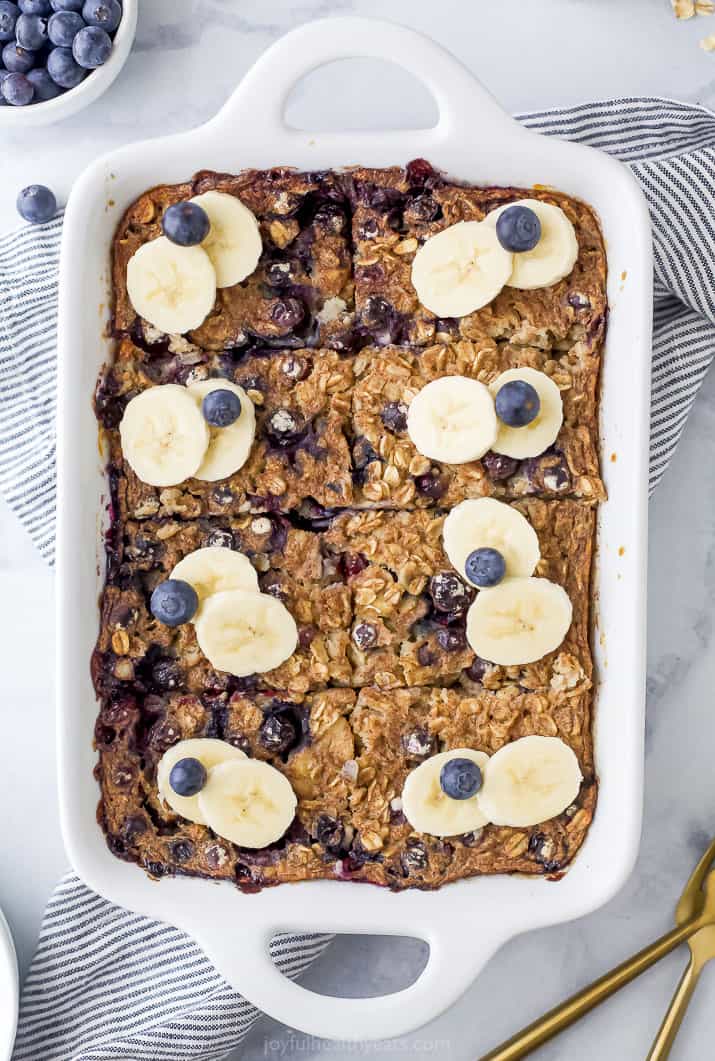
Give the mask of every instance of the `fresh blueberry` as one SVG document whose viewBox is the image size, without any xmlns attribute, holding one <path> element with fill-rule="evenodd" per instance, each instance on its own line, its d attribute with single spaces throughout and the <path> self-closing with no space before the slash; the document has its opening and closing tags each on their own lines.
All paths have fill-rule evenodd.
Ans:
<svg viewBox="0 0 715 1061">
<path fill-rule="evenodd" d="M 109 57 L 113 47 L 111 39 L 106 31 L 96 26 L 87 26 L 75 36 L 72 46 L 72 54 L 76 62 L 84 69 L 93 70 L 103 65 Z"/>
<path fill-rule="evenodd" d="M 45 69 L 41 68 L 37 68 L 29 71 L 26 77 L 33 87 L 34 91 L 34 99 L 37 101 L 45 101 L 56 97 L 61 94 L 61 89 L 55 83 Z"/>
<path fill-rule="evenodd" d="M 528 207 L 517 205 L 509 207 L 502 212 L 497 220 L 496 227 L 497 239 L 506 250 L 516 253 L 530 251 L 537 245 L 541 236 L 541 223 L 536 213 Z"/>
<path fill-rule="evenodd" d="M 10 41 L 13 40 L 15 32 L 15 26 L 20 13 L 19 9 L 15 3 L 9 2 L 9 0 L 0 0 L 0 42 Z"/>
<path fill-rule="evenodd" d="M 18 0 L 19 8 L 24 14 L 46 18 L 51 14 L 52 10 L 50 0 Z"/>
<path fill-rule="evenodd" d="M 505 573 L 505 562 L 503 554 L 494 548 L 484 547 L 473 550 L 468 556 L 465 565 L 465 572 L 468 579 L 475 585 L 481 588 L 495 587 L 503 578 Z"/>
<path fill-rule="evenodd" d="M 482 786 L 482 773 L 478 765 L 471 759 L 456 757 L 447 761 L 440 771 L 440 785 L 444 794 L 453 799 L 460 800 L 468 799 L 474 796 Z"/>
<path fill-rule="evenodd" d="M 108 33 L 113 33 L 118 27 L 122 17 L 122 6 L 115 0 L 86 0 L 82 7 L 82 17 L 87 24 L 101 28 Z"/>
<path fill-rule="evenodd" d="M 7 103 L 13 106 L 26 106 L 32 101 L 34 94 L 34 89 L 23 73 L 11 73 L 3 79 L 1 89 L 3 97 Z"/>
<path fill-rule="evenodd" d="M 54 193 L 47 187 L 40 185 L 30 185 L 20 192 L 17 199 L 17 209 L 24 220 L 36 224 L 48 222 L 55 214 L 57 210 L 57 205 Z M 10 75 L 14 77 L 23 77 L 23 80 L 28 80 L 21 75 Z M 5 86 L 10 79 L 8 78 L 3 86 L 5 92 Z"/>
<path fill-rule="evenodd" d="M 163 234 L 172 242 L 181 246 L 192 246 L 201 244 L 208 234 L 210 229 L 210 220 L 205 210 L 197 204 L 189 202 L 180 202 L 171 206 L 166 210 L 162 222 Z"/>
<path fill-rule="evenodd" d="M 215 427 L 222 428 L 233 424 L 239 417 L 241 413 L 241 400 L 234 392 L 227 389 L 218 389 L 212 391 L 205 396 L 202 402 L 202 413 L 207 423 Z"/>
<path fill-rule="evenodd" d="M 205 785 L 207 778 L 207 772 L 205 767 L 197 758 L 187 757 L 178 761 L 172 768 L 169 775 L 169 785 L 175 793 L 183 797 L 191 797 L 196 795 Z"/>
<path fill-rule="evenodd" d="M 46 65 L 49 74 L 54 82 L 61 87 L 69 89 L 77 86 L 86 76 L 86 70 L 75 62 L 71 48 L 55 47 L 48 56 Z"/>
<path fill-rule="evenodd" d="M 21 14 L 17 21 L 15 29 L 17 43 L 23 48 L 29 51 L 37 51 L 45 45 L 48 39 L 48 28 L 47 21 L 39 16 L 27 14 Z"/>
<path fill-rule="evenodd" d="M 53 11 L 67 11 L 80 12 L 83 6 L 84 0 L 49 0 Z"/>
<path fill-rule="evenodd" d="M 538 393 L 534 387 L 525 380 L 510 380 L 502 386 L 497 393 L 495 401 L 496 413 L 501 421 L 511 427 L 519 428 L 528 425 L 538 416 L 540 409 L 540 401 Z"/>
<path fill-rule="evenodd" d="M 158 585 L 153 591 L 150 602 L 150 609 L 156 619 L 168 626 L 177 626 L 189 621 L 195 614 L 198 608 L 198 599 L 195 589 L 188 583 L 178 579 L 168 579 Z"/>
<path fill-rule="evenodd" d="M 48 36 L 52 44 L 59 47 L 71 48 L 74 38 L 80 30 L 84 28 L 84 21 L 77 12 L 62 11 L 53 14 L 48 23 Z"/>
<path fill-rule="evenodd" d="M 2 51 L 2 61 L 6 70 L 12 73 L 26 74 L 33 66 L 35 61 L 35 57 L 33 53 L 23 48 L 15 42 L 11 41 L 5 45 Z"/>
</svg>

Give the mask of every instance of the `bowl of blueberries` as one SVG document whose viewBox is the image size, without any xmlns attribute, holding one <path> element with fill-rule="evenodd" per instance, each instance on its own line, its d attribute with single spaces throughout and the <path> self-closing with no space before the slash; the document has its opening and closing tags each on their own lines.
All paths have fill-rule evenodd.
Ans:
<svg viewBox="0 0 715 1061">
<path fill-rule="evenodd" d="M 50 123 L 72 115 L 98 98 L 116 78 L 130 51 L 136 30 L 138 0 L 0 0 L 0 127 L 25 127 Z"/>
</svg>

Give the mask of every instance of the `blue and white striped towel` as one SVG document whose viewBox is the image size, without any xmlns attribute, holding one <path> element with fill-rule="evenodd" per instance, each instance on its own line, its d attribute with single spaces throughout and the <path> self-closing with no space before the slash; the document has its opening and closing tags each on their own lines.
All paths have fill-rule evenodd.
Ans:
<svg viewBox="0 0 715 1061">
<path fill-rule="evenodd" d="M 24 988 L 14 1061 L 119 1061 L 177 1061 L 181 1058 L 218 1059 L 238 1044 L 260 1014 L 226 985 L 192 942 L 174 929 L 125 912 L 99 898 L 71 874 L 60 883 L 47 908 L 36 955 Z M 613 154 L 631 167 L 644 189 L 651 210 L 655 247 L 655 291 L 650 462 L 650 488 L 658 484 L 676 447 L 696 394 L 715 352 L 715 219 L 711 212 L 715 173 L 715 114 L 698 106 L 651 98 L 616 100 L 521 116 L 521 121 L 545 134 L 581 141 Z M 44 227 L 24 230 L 0 240 L 0 489 L 27 528 L 43 556 L 52 563 L 54 531 L 54 340 L 57 294 L 57 267 L 61 218 Z M 272 941 L 275 960 L 290 975 L 298 975 L 329 942 L 329 936 L 282 937 Z"/>
</svg>

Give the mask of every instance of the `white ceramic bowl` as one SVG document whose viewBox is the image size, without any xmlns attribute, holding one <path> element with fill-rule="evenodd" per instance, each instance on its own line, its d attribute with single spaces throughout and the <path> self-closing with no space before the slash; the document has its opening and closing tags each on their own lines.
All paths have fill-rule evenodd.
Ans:
<svg viewBox="0 0 715 1061">
<path fill-rule="evenodd" d="M 0 910 L 0 1061 L 10 1061 L 12 1054 L 18 1015 L 19 993 L 17 961 L 13 942 L 9 927 Z"/>
<path fill-rule="evenodd" d="M 0 106 L 0 130 L 5 128 L 11 130 L 37 127 L 53 123 L 76 114 L 101 96 L 115 80 L 125 63 L 135 38 L 138 12 L 138 0 L 123 0 L 123 16 L 114 38 L 114 45 L 109 60 L 101 67 L 89 73 L 78 86 L 65 92 L 56 98 L 22 107 Z"/>
<path fill-rule="evenodd" d="M 642 192 L 626 167 L 599 151 L 528 131 L 507 115 L 476 79 L 447 52 L 418 33 L 387 22 L 346 16 L 305 24 L 282 38 L 259 59 L 218 115 L 200 129 L 122 148 L 96 161 L 76 182 L 66 210 L 61 258 L 59 324 L 57 603 L 59 785 L 63 836 L 73 867 L 90 887 L 121 906 L 172 923 L 192 935 L 231 985 L 272 1017 L 311 1034 L 335 1039 L 364 1040 L 402 1035 L 437 1016 L 463 992 L 500 945 L 520 932 L 582 916 L 607 901 L 624 882 L 636 858 L 640 830 L 643 776 L 648 449 L 652 295 L 652 260 L 649 217 Z M 457 178 L 480 184 L 551 185 L 591 202 L 600 216 L 608 248 L 610 320 L 602 373 L 601 441 L 608 500 L 599 509 L 599 556 L 596 571 L 599 635 L 594 646 L 599 677 L 595 737 L 600 789 L 597 813 L 584 846 L 562 881 L 489 875 L 462 881 L 434 892 L 404 892 L 329 881 L 306 882 L 245 894 L 230 886 L 177 876 L 156 882 L 110 853 L 94 816 L 98 797 L 92 736 L 97 707 L 88 667 L 98 628 L 97 601 L 103 578 L 103 531 L 107 502 L 106 472 L 97 452 L 97 424 L 90 404 L 98 372 L 113 350 L 104 332 L 109 302 L 109 260 L 113 232 L 126 207 L 151 185 L 184 181 L 201 167 L 229 172 L 284 164 L 305 168 L 402 164 L 421 155 Z M 358 55 L 397 62 L 429 86 L 441 115 L 434 128 L 383 132 L 320 133 L 287 128 L 282 114 L 295 82 L 320 65 Z M 392 995 L 364 999 L 323 997 L 285 978 L 273 964 L 266 945 L 279 930 L 416 935 L 430 943 L 429 964 L 414 984 Z"/>
</svg>

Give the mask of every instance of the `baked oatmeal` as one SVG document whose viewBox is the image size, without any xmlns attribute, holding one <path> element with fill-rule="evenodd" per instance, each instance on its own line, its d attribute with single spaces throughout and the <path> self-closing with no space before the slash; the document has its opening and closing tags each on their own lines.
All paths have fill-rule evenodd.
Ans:
<svg viewBox="0 0 715 1061">
<path fill-rule="evenodd" d="M 246 892 L 282 882 L 328 879 L 431 889 L 462 878 L 495 872 L 561 876 L 582 843 L 595 810 L 598 783 L 593 760 L 592 564 L 598 503 L 605 498 L 598 457 L 598 387 L 607 314 L 605 250 L 597 219 L 588 205 L 552 189 L 475 187 L 450 180 L 419 158 L 404 167 L 301 173 L 285 168 L 229 174 L 202 172 L 182 184 L 152 188 L 128 207 L 115 236 L 112 261 L 115 355 L 99 382 L 94 402 L 108 450 L 111 516 L 99 635 L 91 667 L 100 707 L 95 733 L 101 796 L 98 817 L 111 851 L 157 877 L 179 873 L 233 881 Z"/>
</svg>

